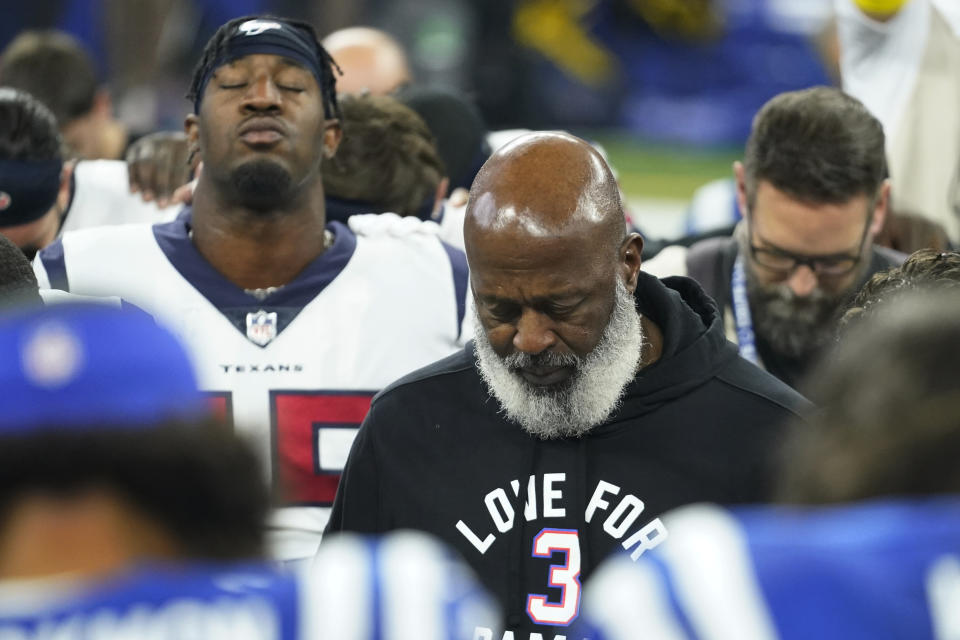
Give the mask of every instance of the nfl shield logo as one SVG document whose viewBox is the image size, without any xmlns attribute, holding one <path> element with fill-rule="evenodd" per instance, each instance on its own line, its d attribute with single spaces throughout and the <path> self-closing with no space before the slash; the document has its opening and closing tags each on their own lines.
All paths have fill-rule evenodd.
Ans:
<svg viewBox="0 0 960 640">
<path fill-rule="evenodd" d="M 277 334 L 277 313 L 260 310 L 254 313 L 248 313 L 246 317 L 246 333 L 249 340 L 262 347 L 265 346 L 273 340 Z"/>
</svg>

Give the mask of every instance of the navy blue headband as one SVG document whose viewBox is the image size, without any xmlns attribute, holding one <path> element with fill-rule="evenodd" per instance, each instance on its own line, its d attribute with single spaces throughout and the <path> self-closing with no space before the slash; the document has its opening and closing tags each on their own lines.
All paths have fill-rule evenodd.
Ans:
<svg viewBox="0 0 960 640">
<path fill-rule="evenodd" d="M 195 99 L 194 113 L 199 113 L 201 101 L 207 85 L 217 68 L 245 56 L 256 54 L 269 54 L 281 56 L 293 60 L 312 72 L 322 93 L 323 87 L 321 61 L 314 42 L 308 34 L 280 20 L 268 19 L 252 19 L 239 24 L 228 37 L 222 54 L 206 69 Z"/>
<path fill-rule="evenodd" d="M 35 161 L 0 159 L 0 227 L 8 227 L 27 223 L 37 220 L 47 213 L 55 203 L 59 189 L 63 160 L 58 159 Z"/>
</svg>

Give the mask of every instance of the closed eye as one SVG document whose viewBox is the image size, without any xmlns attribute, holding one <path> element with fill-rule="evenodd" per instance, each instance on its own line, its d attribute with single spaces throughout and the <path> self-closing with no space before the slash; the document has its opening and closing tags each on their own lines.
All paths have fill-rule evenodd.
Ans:
<svg viewBox="0 0 960 640">
<path fill-rule="evenodd" d="M 565 304 L 549 303 L 542 306 L 542 311 L 553 318 L 562 319 L 570 316 L 579 308 L 583 301 L 581 300 L 571 304 Z"/>
<path fill-rule="evenodd" d="M 297 93 L 301 93 L 305 91 L 305 88 L 301 87 L 286 85 L 277 85 L 278 88 L 285 91 L 288 91 Z"/>
<path fill-rule="evenodd" d="M 501 303 L 499 304 L 489 305 L 485 309 L 489 316 L 498 321 L 503 322 L 507 322 L 515 318 L 519 312 L 519 306 L 510 304 Z"/>
</svg>

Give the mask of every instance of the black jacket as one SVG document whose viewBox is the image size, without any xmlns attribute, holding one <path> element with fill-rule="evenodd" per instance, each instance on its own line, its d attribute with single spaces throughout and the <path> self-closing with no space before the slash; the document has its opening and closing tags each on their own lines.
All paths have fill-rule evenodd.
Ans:
<svg viewBox="0 0 960 640">
<path fill-rule="evenodd" d="M 576 617 L 581 582 L 607 554 L 621 547 L 636 554 L 665 540 L 663 526 L 657 516 L 674 507 L 697 501 L 728 503 L 764 501 L 770 490 L 770 464 L 787 422 L 807 410 L 808 403 L 790 388 L 739 357 L 735 346 L 725 339 L 718 309 L 693 280 L 678 277 L 661 280 L 642 273 L 636 296 L 638 308 L 661 328 L 665 339 L 660 360 L 640 372 L 628 388 L 622 407 L 607 421 L 582 438 L 544 441 L 530 436 L 500 415 L 498 404 L 479 377 L 472 346 L 391 385 L 377 396 L 354 444 L 340 484 L 327 531 L 381 532 L 404 528 L 424 530 L 438 536 L 461 552 L 505 609 L 507 628 L 518 631 L 517 640 L 536 630 L 548 640 Z M 554 564 L 553 579 L 565 589 L 548 585 Z"/>
</svg>

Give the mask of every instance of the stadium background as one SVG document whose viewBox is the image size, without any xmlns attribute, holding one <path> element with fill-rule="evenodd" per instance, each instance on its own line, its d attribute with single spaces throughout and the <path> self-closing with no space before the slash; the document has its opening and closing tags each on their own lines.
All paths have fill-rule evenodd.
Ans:
<svg viewBox="0 0 960 640">
<path fill-rule="evenodd" d="M 179 129 L 188 106 L 183 97 L 191 67 L 214 27 L 237 15 L 266 12 L 306 19 L 315 25 L 321 35 L 345 26 L 363 24 L 383 28 L 407 47 L 416 82 L 461 88 L 477 101 L 490 128 L 565 128 L 604 145 L 617 172 L 634 220 L 652 237 L 671 237 L 682 233 L 687 202 L 698 187 L 711 180 L 729 176 L 731 162 L 739 156 L 753 114 L 768 99 L 781 91 L 837 82 L 831 0 L 329 0 L 41 0 L 22 2 L 5 1 L 0 46 L 4 46 L 23 28 L 62 28 L 89 46 L 105 84 L 111 89 L 117 114 L 135 130 Z"/>
</svg>

